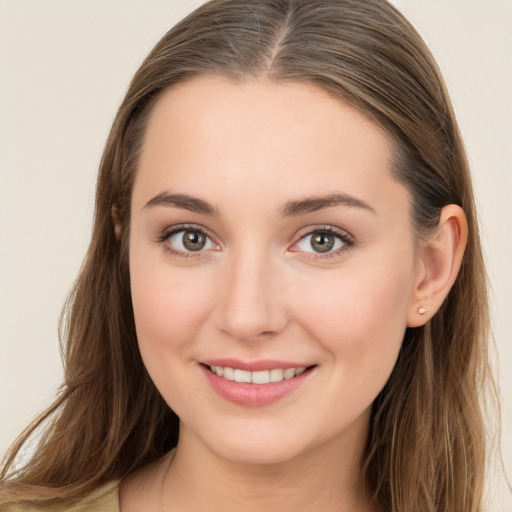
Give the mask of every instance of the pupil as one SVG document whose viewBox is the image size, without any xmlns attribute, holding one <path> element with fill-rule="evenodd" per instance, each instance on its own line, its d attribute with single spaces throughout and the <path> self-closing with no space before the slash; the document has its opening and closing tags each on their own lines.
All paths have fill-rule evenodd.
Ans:
<svg viewBox="0 0 512 512">
<path fill-rule="evenodd" d="M 319 233 L 313 236 L 311 240 L 311 244 L 314 250 L 318 252 L 328 252 L 333 248 L 334 244 L 334 238 L 331 234 L 325 233 Z"/>
<path fill-rule="evenodd" d="M 202 233 L 194 231 L 185 232 L 183 239 L 183 244 L 188 250 L 195 251 L 201 250 L 205 245 L 206 241 L 206 237 Z"/>
</svg>

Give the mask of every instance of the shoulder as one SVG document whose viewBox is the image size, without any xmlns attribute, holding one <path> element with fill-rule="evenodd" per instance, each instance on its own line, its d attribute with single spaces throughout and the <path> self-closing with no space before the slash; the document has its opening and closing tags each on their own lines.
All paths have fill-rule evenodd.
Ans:
<svg viewBox="0 0 512 512">
<path fill-rule="evenodd" d="M 37 504 L 29 503 L 20 503 L 8 505 L 6 509 L 2 508 L 2 512 L 119 512 L 119 482 L 115 481 L 98 488 L 89 494 L 75 501 L 66 503 Z"/>
</svg>

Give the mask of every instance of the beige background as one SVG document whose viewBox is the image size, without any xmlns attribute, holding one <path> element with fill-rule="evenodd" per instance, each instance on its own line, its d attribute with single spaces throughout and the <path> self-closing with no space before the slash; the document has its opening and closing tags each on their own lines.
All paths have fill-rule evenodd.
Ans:
<svg viewBox="0 0 512 512">
<path fill-rule="evenodd" d="M 60 309 L 76 275 L 87 246 L 92 215 L 95 174 L 109 127 L 129 80 L 147 52 L 167 29 L 201 2 L 189 0 L 0 0 L 0 453 L 4 451 L 17 433 L 49 402 L 61 378 L 61 365 L 58 351 L 57 326 Z M 446 77 L 469 153 L 484 232 L 486 256 L 494 294 L 493 313 L 503 396 L 503 450 L 510 479 L 512 472 L 512 258 L 512 0 L 396 0 L 397 4 L 429 43 Z M 491 478 L 491 512 L 512 511 L 512 497 L 498 476 Z"/>
</svg>

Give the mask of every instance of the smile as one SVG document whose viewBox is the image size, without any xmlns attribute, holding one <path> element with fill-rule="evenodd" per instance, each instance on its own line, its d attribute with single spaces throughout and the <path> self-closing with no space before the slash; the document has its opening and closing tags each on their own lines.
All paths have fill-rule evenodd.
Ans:
<svg viewBox="0 0 512 512">
<path fill-rule="evenodd" d="M 296 368 L 261 370 L 263 371 L 249 371 L 235 368 L 209 365 L 208 366 L 211 372 L 224 379 L 230 381 L 234 381 L 240 383 L 247 383 L 259 385 L 273 383 L 291 379 L 305 372 L 306 368 L 304 366 Z"/>
<path fill-rule="evenodd" d="M 230 359 L 203 362 L 199 365 L 207 381 L 213 390 L 224 399 L 242 407 L 259 407 L 269 405 L 290 395 L 298 388 L 305 385 L 316 372 L 318 365 L 303 365 L 286 362 L 270 361 L 244 362 Z"/>
</svg>

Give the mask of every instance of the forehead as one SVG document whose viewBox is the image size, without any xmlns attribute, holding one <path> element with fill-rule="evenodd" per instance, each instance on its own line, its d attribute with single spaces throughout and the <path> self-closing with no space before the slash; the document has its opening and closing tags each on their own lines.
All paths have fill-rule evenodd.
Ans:
<svg viewBox="0 0 512 512">
<path fill-rule="evenodd" d="M 324 138 L 329 130 L 339 145 L 349 138 L 346 124 L 350 123 L 350 138 L 371 138 L 378 146 L 391 145 L 391 140 L 386 131 L 362 113 L 316 85 L 300 82 L 276 82 L 264 77 L 235 81 L 219 76 L 199 76 L 176 85 L 164 92 L 153 108 L 149 118 L 146 134 L 145 147 L 150 150 L 152 145 L 162 142 L 160 137 L 177 131 L 185 135 L 184 130 L 193 129 L 195 137 L 205 135 L 210 139 L 225 131 L 240 128 L 239 132 L 230 132 L 231 136 L 255 135 L 254 130 L 258 131 L 258 140 L 269 143 L 261 129 L 265 125 L 268 131 L 285 126 L 288 130 L 281 136 L 292 135 L 312 136 L 315 131 Z M 318 133 L 318 129 L 323 127 L 322 134 Z"/>
<path fill-rule="evenodd" d="M 364 192 L 367 200 L 380 195 L 391 184 L 398 185 L 391 172 L 392 143 L 385 131 L 360 112 L 316 86 L 303 83 L 277 83 L 264 78 L 252 79 L 236 83 L 220 77 L 198 77 L 167 90 L 155 105 L 149 119 L 134 189 L 134 203 L 171 188 L 178 193 L 216 194 L 220 200 L 264 190 L 268 200 L 285 200 L 287 195 L 321 194 L 336 189 L 341 192 L 358 195 Z"/>
</svg>

